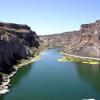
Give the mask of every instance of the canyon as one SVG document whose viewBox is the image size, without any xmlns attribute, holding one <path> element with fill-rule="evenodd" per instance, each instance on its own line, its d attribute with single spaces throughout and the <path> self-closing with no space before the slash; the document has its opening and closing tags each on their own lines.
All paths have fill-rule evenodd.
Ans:
<svg viewBox="0 0 100 100">
<path fill-rule="evenodd" d="M 0 94 L 2 94 L 8 91 L 9 81 L 10 83 L 10 77 L 14 75 L 8 76 L 12 73 L 13 74 L 15 74 L 18 68 L 14 66 L 17 66 L 18 62 L 20 62 L 21 59 L 26 59 L 26 60 L 30 57 L 34 57 L 35 53 L 38 52 L 39 48 L 39 36 L 37 36 L 36 32 L 32 31 L 30 27 L 26 25 L 21 24 L 7 23 L 0 22 Z"/>
<path fill-rule="evenodd" d="M 10 80 L 11 74 L 16 73 L 17 69 L 17 64 L 22 60 L 27 60 L 30 58 L 34 58 L 36 54 L 40 52 L 45 48 L 61 48 L 64 53 L 78 56 L 87 57 L 100 58 L 100 20 L 98 20 L 94 23 L 86 24 L 82 24 L 80 28 L 80 30 L 76 31 L 69 32 L 65 32 L 51 35 L 46 35 L 38 36 L 35 31 L 32 31 L 30 27 L 27 25 L 20 24 L 8 23 L 0 22 L 0 94 L 3 94 L 9 91 L 8 90 Z"/>
<path fill-rule="evenodd" d="M 80 28 L 80 30 L 76 31 L 69 32 L 65 32 L 58 34 L 48 35 L 40 36 L 40 37 L 46 47 L 47 46 L 49 48 L 53 48 L 58 47 L 62 48 L 63 51 L 68 54 L 71 54 L 79 56 L 89 57 L 100 58 L 100 20 L 98 20 L 94 23 L 86 24 L 82 24 Z"/>
<path fill-rule="evenodd" d="M 17 24 L 7 23 L 0 23 L 0 70 L 1 72 L 10 73 L 13 67 L 10 67 L 17 63 L 17 60 L 23 59 L 27 59 L 27 57 L 32 56 L 33 56 L 33 52 L 34 53 L 31 48 L 36 47 L 34 48 L 38 48 L 39 46 L 39 38 L 36 34 L 36 33 L 32 31 L 30 27 L 26 25 Z"/>
</svg>

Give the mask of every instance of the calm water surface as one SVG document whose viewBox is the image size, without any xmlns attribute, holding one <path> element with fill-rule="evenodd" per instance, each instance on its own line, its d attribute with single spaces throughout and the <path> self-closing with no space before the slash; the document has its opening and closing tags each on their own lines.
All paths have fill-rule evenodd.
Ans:
<svg viewBox="0 0 100 100">
<path fill-rule="evenodd" d="M 81 100 L 84 98 L 95 98 L 96 100 L 100 100 L 100 65 L 92 65 L 79 63 L 69 62 L 59 62 L 56 60 L 62 57 L 62 56 L 58 51 L 57 49 L 50 49 L 43 52 L 42 53 L 41 59 L 35 62 L 25 66 L 26 67 L 21 68 L 11 80 L 11 85 L 10 92 L 5 95 L 1 96 L 0 95 L 0 100 Z"/>
</svg>

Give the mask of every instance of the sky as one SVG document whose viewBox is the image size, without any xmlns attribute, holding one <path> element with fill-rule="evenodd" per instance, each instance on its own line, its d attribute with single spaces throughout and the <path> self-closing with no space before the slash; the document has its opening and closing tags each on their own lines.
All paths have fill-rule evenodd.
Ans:
<svg viewBox="0 0 100 100">
<path fill-rule="evenodd" d="M 22 24 L 26 24 L 30 26 L 33 31 L 36 31 L 37 34 L 40 35 L 50 34 L 59 33 L 70 31 L 79 30 L 81 24 L 90 23 L 100 19 L 100 0 L 0 0 L 0 21 L 2 22 L 6 22 Z"/>
</svg>

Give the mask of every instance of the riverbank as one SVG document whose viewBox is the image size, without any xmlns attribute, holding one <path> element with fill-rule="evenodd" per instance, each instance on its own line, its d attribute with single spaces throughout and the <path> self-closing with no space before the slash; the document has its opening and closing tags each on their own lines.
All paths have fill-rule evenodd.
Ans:
<svg viewBox="0 0 100 100">
<path fill-rule="evenodd" d="M 26 60 L 22 59 L 20 62 L 20 63 L 17 64 L 18 69 L 19 68 L 23 66 L 31 63 L 36 61 L 40 59 L 40 54 L 36 55 L 35 54 L 34 58 L 32 57 L 30 57 Z"/>
<path fill-rule="evenodd" d="M 23 59 L 21 61 L 20 60 L 18 64 L 14 66 L 15 71 L 13 72 L 9 75 L 2 73 L 0 73 L 3 78 L 2 79 L 2 83 L 0 85 L 0 95 L 4 94 L 10 91 L 9 89 L 10 85 L 10 81 L 11 77 L 13 77 L 17 72 L 17 70 L 25 65 L 29 64 L 36 61 L 40 59 L 40 54 L 38 54 L 33 57 L 29 57 L 27 60 Z"/>
<path fill-rule="evenodd" d="M 86 57 L 74 55 L 65 53 L 61 51 L 61 55 L 62 54 L 65 56 L 62 58 L 57 60 L 61 62 L 67 61 L 71 61 L 84 63 L 93 64 L 100 64 L 100 58 Z"/>
</svg>

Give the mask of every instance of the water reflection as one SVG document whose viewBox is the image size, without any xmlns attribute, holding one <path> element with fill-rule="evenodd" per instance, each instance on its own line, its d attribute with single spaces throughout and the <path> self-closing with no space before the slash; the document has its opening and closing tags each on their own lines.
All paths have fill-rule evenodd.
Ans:
<svg viewBox="0 0 100 100">
<path fill-rule="evenodd" d="M 11 85 L 12 87 L 16 87 L 24 77 L 26 77 L 30 71 L 32 67 L 33 64 L 34 66 L 34 63 L 30 64 L 24 66 L 16 73 L 14 77 L 12 77 L 11 81 Z M 23 69 L 23 67 L 24 67 L 24 68 Z"/>
<path fill-rule="evenodd" d="M 89 82 L 94 86 L 96 90 L 100 91 L 100 65 L 92 65 L 88 64 L 76 63 L 77 64 L 76 68 L 77 66 L 77 71 L 81 79 Z"/>
<path fill-rule="evenodd" d="M 11 85 L 10 90 L 11 91 L 11 89 L 17 87 L 17 86 L 23 78 L 27 76 L 29 73 L 31 69 L 34 64 L 34 63 L 30 64 L 24 66 L 18 70 L 18 72 L 13 76 L 15 77 L 12 77 L 11 81 Z M 5 95 L 8 95 L 10 93 L 12 92 L 9 92 L 8 94 L 2 95 L 0 96 L 0 100 L 4 100 L 5 99 Z"/>
<path fill-rule="evenodd" d="M 1 95 L 0 98 L 0 100 L 4 100 L 4 95 Z"/>
</svg>

